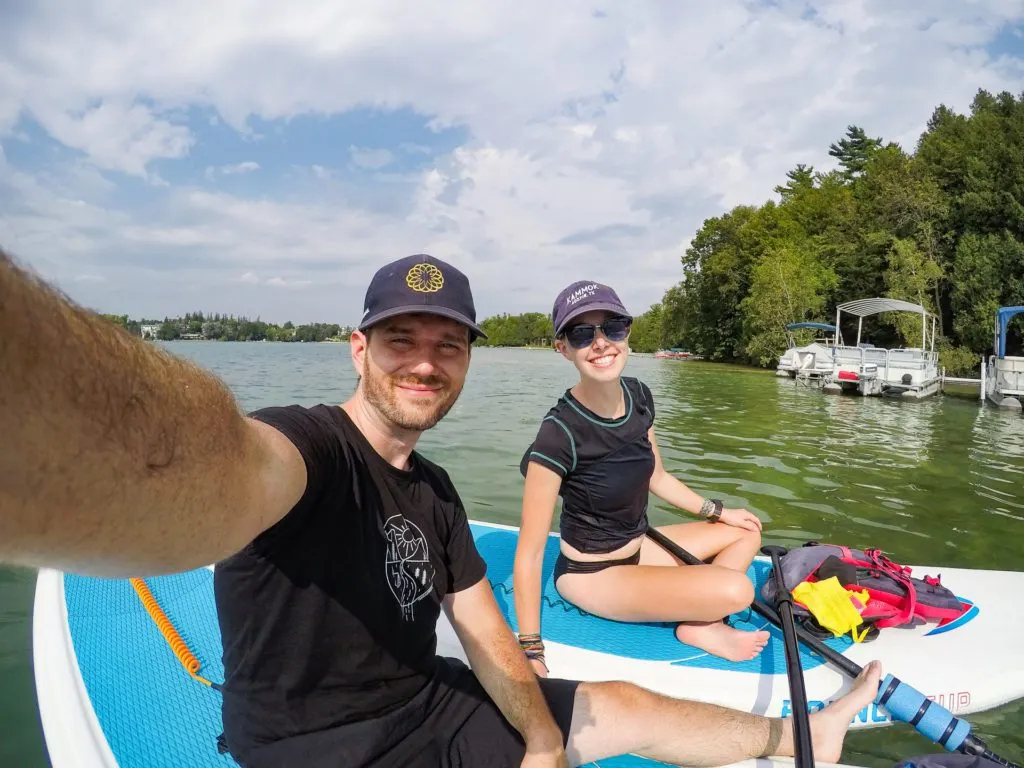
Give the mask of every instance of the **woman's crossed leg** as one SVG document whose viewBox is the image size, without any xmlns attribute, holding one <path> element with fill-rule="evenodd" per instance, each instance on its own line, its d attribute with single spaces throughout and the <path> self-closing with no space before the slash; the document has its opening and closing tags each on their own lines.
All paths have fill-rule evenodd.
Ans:
<svg viewBox="0 0 1024 768">
<path fill-rule="evenodd" d="M 639 564 L 615 566 L 593 573 L 566 573 L 559 578 L 556 587 L 562 596 L 585 611 L 614 620 L 634 622 L 677 622 L 676 635 L 679 640 L 731 661 L 743 661 L 755 657 L 767 644 L 770 633 L 763 631 L 749 632 L 729 627 L 722 620 L 725 616 L 748 609 L 754 598 L 754 588 L 745 572 L 760 545 L 759 533 L 721 524 L 691 523 L 661 527 L 657 530 L 700 559 L 712 559 L 711 564 L 696 566 L 684 564 L 646 536 L 642 543 Z"/>
</svg>

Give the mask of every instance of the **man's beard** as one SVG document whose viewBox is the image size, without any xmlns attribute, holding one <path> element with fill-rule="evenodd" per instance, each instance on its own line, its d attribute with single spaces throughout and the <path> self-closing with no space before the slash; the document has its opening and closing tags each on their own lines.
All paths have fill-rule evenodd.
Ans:
<svg viewBox="0 0 1024 768">
<path fill-rule="evenodd" d="M 425 431 L 436 425 L 448 412 L 454 404 L 459 394 L 459 390 L 453 388 L 449 379 L 441 375 L 423 377 L 410 375 L 391 377 L 385 374 L 373 375 L 367 358 L 364 362 L 362 378 L 368 402 L 385 418 L 398 428 L 411 431 Z M 439 387 L 431 401 L 420 404 L 401 403 L 394 389 L 401 383 L 418 384 L 422 386 Z"/>
</svg>

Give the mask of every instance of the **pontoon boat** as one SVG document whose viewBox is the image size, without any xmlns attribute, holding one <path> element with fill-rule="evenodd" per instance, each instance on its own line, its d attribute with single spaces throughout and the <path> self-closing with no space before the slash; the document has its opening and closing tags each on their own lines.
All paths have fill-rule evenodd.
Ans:
<svg viewBox="0 0 1024 768">
<path fill-rule="evenodd" d="M 996 311 L 993 354 L 989 356 L 985 374 L 985 396 L 997 406 L 1019 410 L 1023 407 L 1020 400 L 1024 399 L 1024 357 L 1006 355 L 1006 338 L 1009 322 L 1016 315 L 1024 312 L 1024 306 L 1001 307 Z"/>
<path fill-rule="evenodd" d="M 833 371 L 833 351 L 835 344 L 836 330 L 835 326 L 817 322 L 798 322 L 785 325 L 788 347 L 780 357 L 775 375 L 813 382 L 821 381 Z M 803 346 L 798 346 L 793 332 L 800 329 L 813 329 L 823 332 L 822 336 Z"/>
<path fill-rule="evenodd" d="M 835 349 L 833 369 L 823 389 L 827 392 L 853 391 L 865 396 L 872 395 L 900 396 L 910 399 L 919 399 L 936 394 L 942 388 L 937 353 L 934 346 L 936 317 L 922 306 L 897 299 L 881 297 L 848 302 L 838 305 L 836 323 L 838 344 Z M 886 349 L 862 341 L 863 318 L 884 312 L 907 312 L 921 315 L 922 346 Z M 840 322 L 843 312 L 859 317 L 855 346 L 843 345 Z"/>
</svg>

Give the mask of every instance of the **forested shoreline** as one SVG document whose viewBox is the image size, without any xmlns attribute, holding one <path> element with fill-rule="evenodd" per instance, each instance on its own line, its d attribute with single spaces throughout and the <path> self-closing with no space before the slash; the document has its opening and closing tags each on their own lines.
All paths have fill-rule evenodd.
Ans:
<svg viewBox="0 0 1024 768">
<path fill-rule="evenodd" d="M 638 352 L 681 346 L 709 360 L 773 366 L 786 346 L 785 324 L 802 321 L 834 322 L 836 305 L 850 300 L 886 296 L 921 305 L 937 316 L 937 340 L 941 363 L 951 375 L 973 371 L 991 348 L 995 310 L 1000 306 L 1024 304 L 1024 97 L 978 91 L 966 116 L 941 105 L 934 110 L 912 153 L 853 124 L 829 149 L 839 168 L 823 173 L 808 165 L 796 165 L 774 190 L 778 196 L 759 205 L 742 205 L 705 221 L 681 258 L 681 280 L 666 291 L 661 300 L 636 318 L 629 345 Z M 920 316 L 890 313 L 864 320 L 865 336 L 878 346 L 921 346 Z M 495 344 L 524 345 L 550 334 L 550 319 L 543 330 L 539 319 L 524 321 L 525 316 L 501 316 Z M 1009 349 L 1021 349 L 1021 322 L 1011 329 Z M 851 343 L 856 326 L 844 326 L 845 342 Z"/>
<path fill-rule="evenodd" d="M 317 323 L 296 325 L 289 321 L 282 325 L 225 314 L 194 312 L 180 317 L 157 319 L 133 319 L 126 315 L 103 314 L 104 318 L 134 335 L 165 341 L 180 340 L 313 342 L 347 340 L 352 329 L 336 324 Z"/>
<path fill-rule="evenodd" d="M 779 197 L 757 207 L 746 204 L 705 222 L 682 257 L 682 279 L 644 316 L 651 327 L 657 327 L 658 347 L 683 346 L 707 359 L 772 365 L 785 347 L 785 323 L 815 320 L 834 323 L 836 304 L 855 299 L 888 296 L 921 305 L 936 314 L 940 360 L 951 375 L 976 369 L 981 355 L 991 350 L 995 310 L 1000 306 L 1024 304 L 1024 97 L 978 91 L 966 116 L 941 105 L 935 109 L 911 153 L 855 125 L 829 148 L 839 167 L 827 174 L 799 164 L 775 190 Z M 864 321 L 874 344 L 920 346 L 920 317 L 891 313 Z M 1020 324 L 1010 334 L 1010 348 L 1021 349 Z M 849 344 L 855 328 L 842 328 Z"/>
</svg>

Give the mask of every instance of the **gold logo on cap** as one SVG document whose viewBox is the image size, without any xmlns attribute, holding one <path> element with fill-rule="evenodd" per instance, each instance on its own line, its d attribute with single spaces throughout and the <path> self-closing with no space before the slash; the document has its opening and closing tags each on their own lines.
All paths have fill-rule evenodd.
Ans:
<svg viewBox="0 0 1024 768">
<path fill-rule="evenodd" d="M 406 284 L 414 291 L 422 293 L 433 293 L 438 291 L 444 286 L 444 279 L 440 270 L 432 264 L 421 263 L 413 266 L 406 275 Z"/>
</svg>

